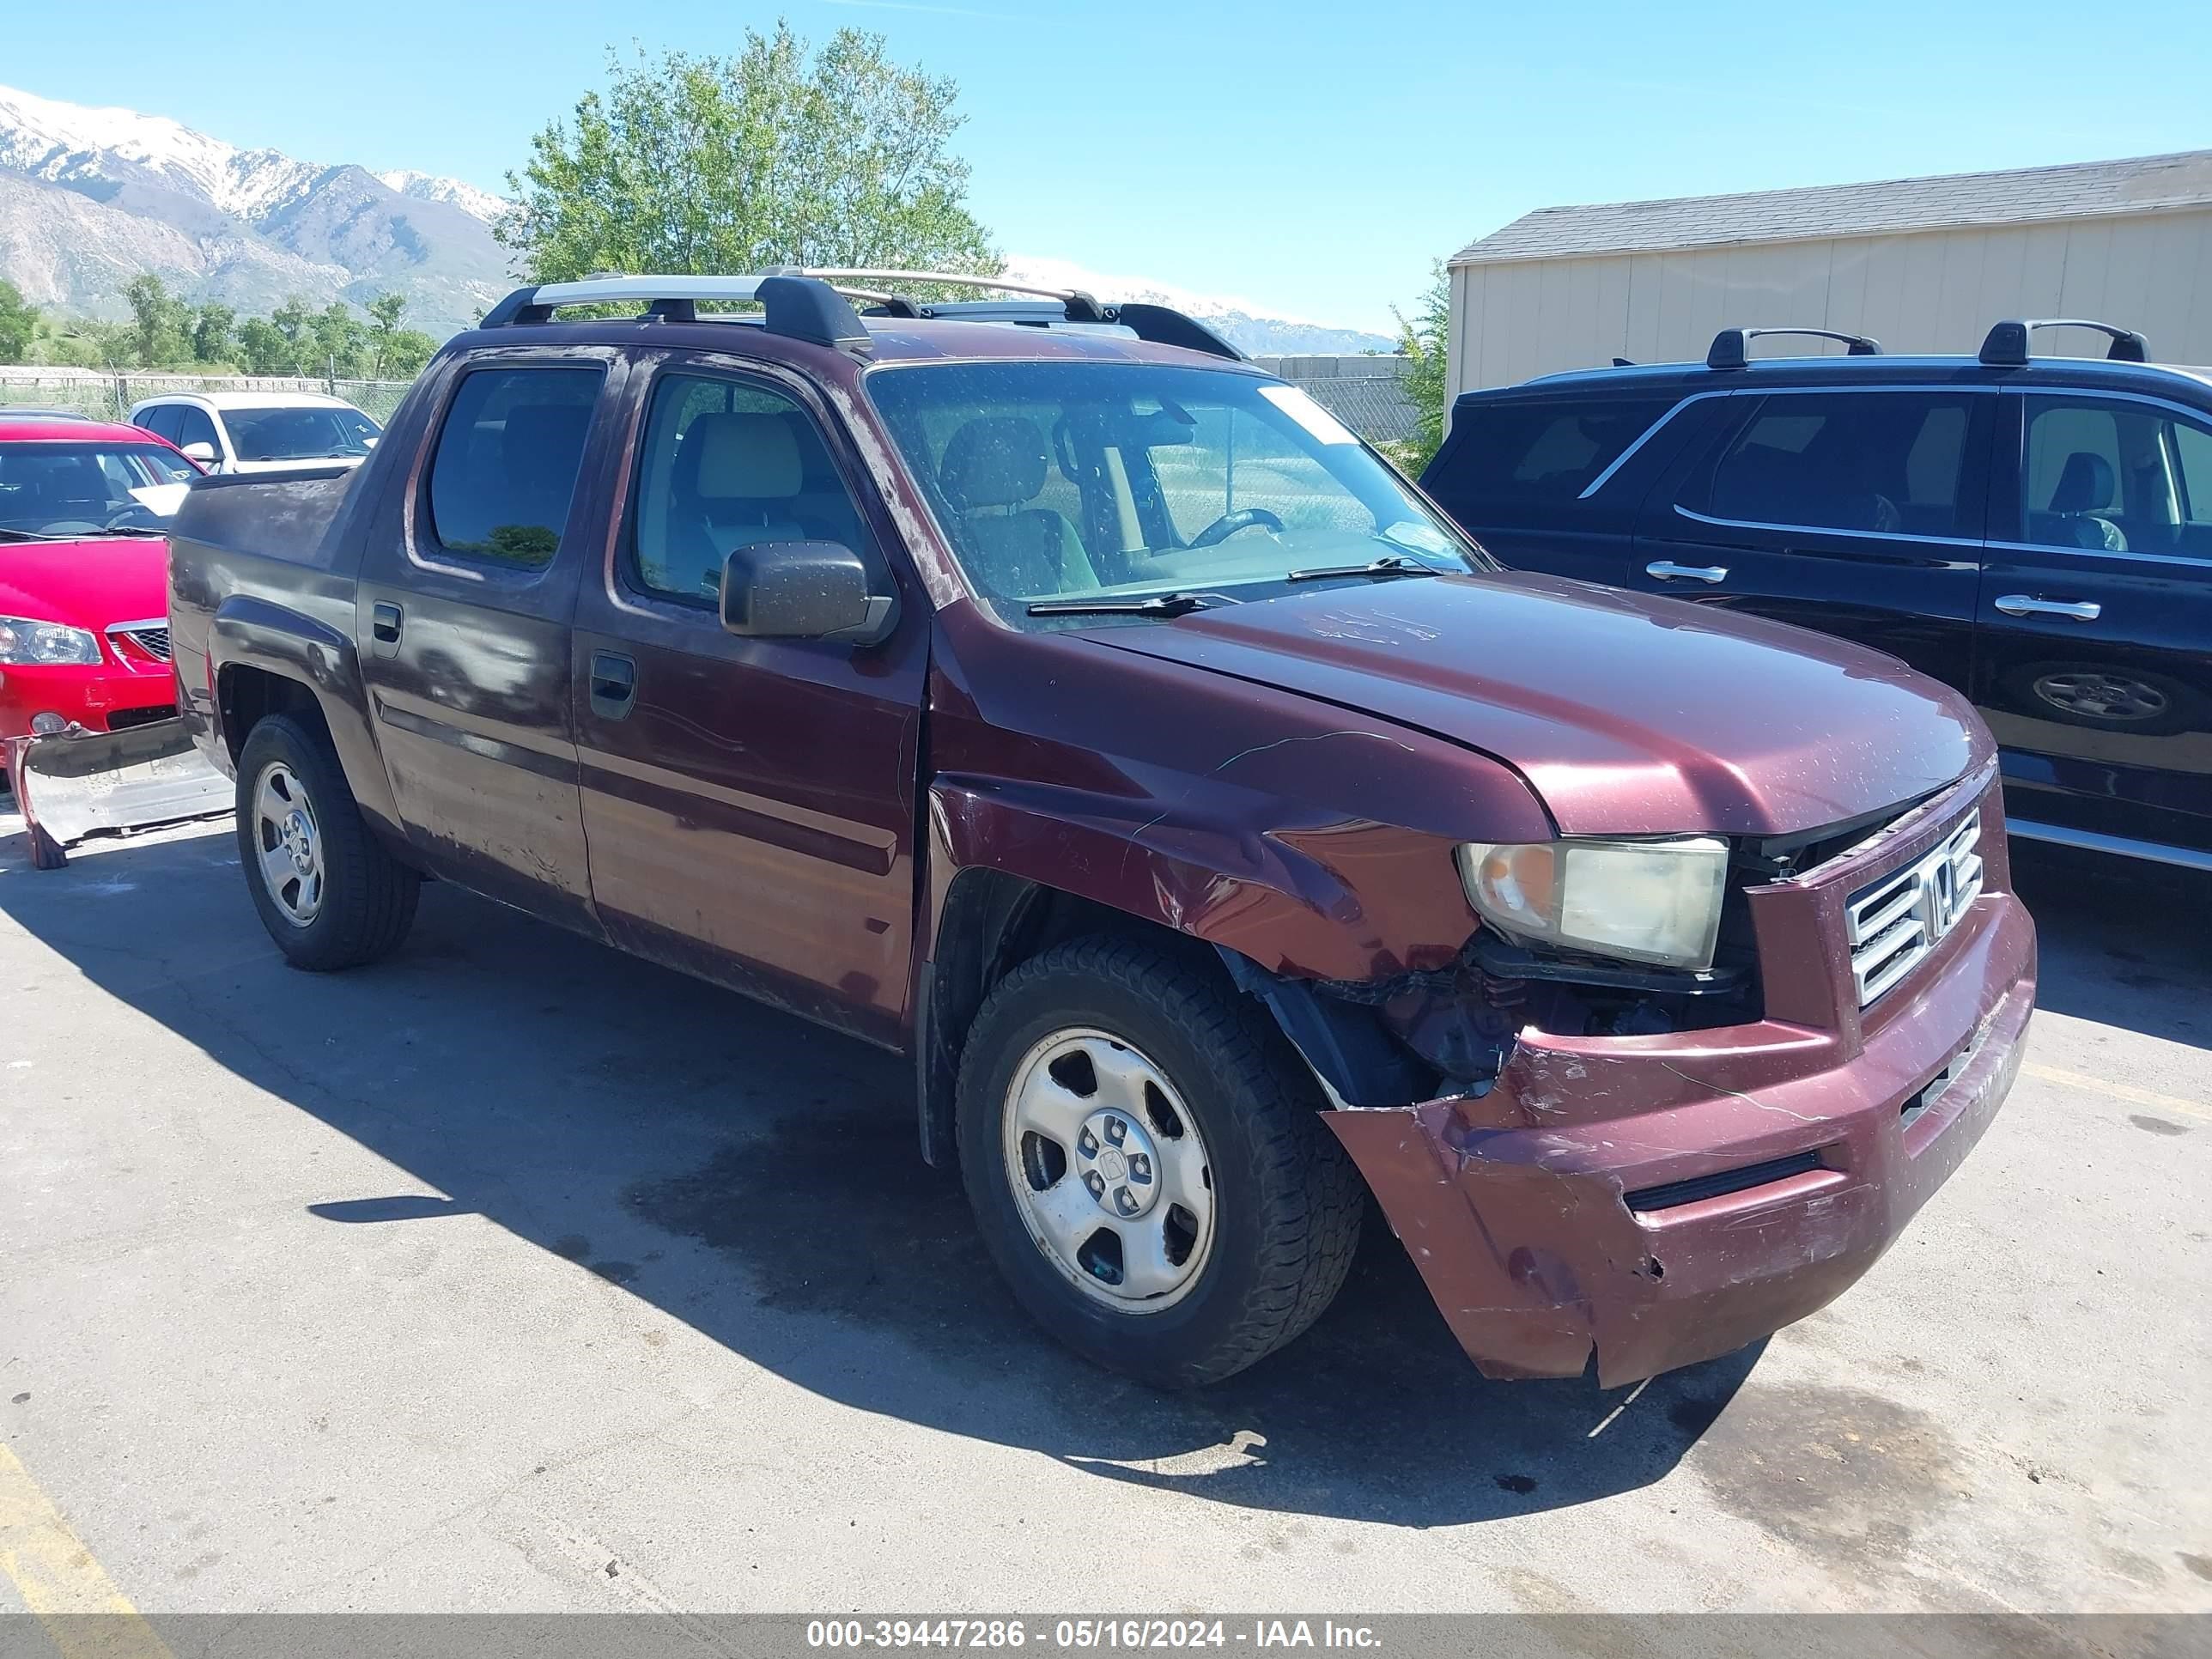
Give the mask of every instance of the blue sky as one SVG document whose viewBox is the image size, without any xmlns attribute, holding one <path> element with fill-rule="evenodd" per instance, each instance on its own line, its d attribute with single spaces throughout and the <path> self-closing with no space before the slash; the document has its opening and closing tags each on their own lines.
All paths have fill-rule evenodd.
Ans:
<svg viewBox="0 0 2212 1659">
<path fill-rule="evenodd" d="M 723 51 L 781 14 L 812 38 L 848 25 L 884 33 L 898 58 L 956 77 L 969 121 L 960 143 L 974 167 L 973 205 L 1004 249 L 1255 300 L 1280 313 L 1373 327 L 1421 289 L 1430 262 L 1532 208 L 1559 203 L 1619 200 L 2068 161 L 2212 146 L 2212 4 L 2158 0 L 2118 10 L 2031 1 L 1850 5 L 1411 3 L 1405 0 L 1082 4 L 1040 0 L 790 0 L 786 4 L 387 0 L 345 6 L 217 0 L 94 25 L 73 9 L 9 0 L 0 36 L 0 81 L 45 96 L 166 113 L 236 144 L 271 146 L 305 158 L 447 173 L 499 189 L 531 134 L 599 81 L 608 45 Z"/>
</svg>

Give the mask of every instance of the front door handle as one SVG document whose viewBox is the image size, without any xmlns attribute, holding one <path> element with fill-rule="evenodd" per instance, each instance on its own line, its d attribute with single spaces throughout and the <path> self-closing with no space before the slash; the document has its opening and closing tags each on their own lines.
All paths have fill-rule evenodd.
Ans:
<svg viewBox="0 0 2212 1659">
<path fill-rule="evenodd" d="M 2101 605 L 2096 602 L 2043 600 L 2028 596 L 2014 594 L 1997 598 L 1994 602 L 1996 610 L 2008 616 L 2048 615 L 2083 622 L 2096 621 L 2101 614 Z"/>
<path fill-rule="evenodd" d="M 1649 563 L 1645 568 L 1648 575 L 1659 580 L 1692 579 L 1710 584 L 1717 584 L 1724 580 L 1729 574 L 1726 567 L 1712 566 L 1692 567 L 1662 560 Z"/>
<path fill-rule="evenodd" d="M 372 606 L 371 628 L 373 646 L 377 655 L 391 656 L 395 654 L 400 640 L 403 616 L 400 606 L 394 603 L 379 602 Z"/>
<path fill-rule="evenodd" d="M 595 714 L 608 720 L 620 720 L 627 716 L 635 704 L 636 684 L 635 664 L 629 657 L 609 652 L 594 652 L 590 659 L 590 706 Z"/>
</svg>

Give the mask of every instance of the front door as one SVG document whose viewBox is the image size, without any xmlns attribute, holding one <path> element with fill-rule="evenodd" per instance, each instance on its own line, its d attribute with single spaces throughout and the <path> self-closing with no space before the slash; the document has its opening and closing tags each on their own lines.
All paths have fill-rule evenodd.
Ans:
<svg viewBox="0 0 2212 1659">
<path fill-rule="evenodd" d="M 2202 851 L 2212 850 L 2212 418 L 2176 403 L 2123 394 L 2023 389 L 2002 399 L 2008 418 L 1981 599 L 1975 698 L 2003 748 L 2009 815 L 2029 831 L 2081 831 Z"/>
<path fill-rule="evenodd" d="M 1934 387 L 1862 392 L 1820 388 L 1741 395 L 1728 401 L 1741 407 L 1712 441 L 1676 464 L 1647 501 L 1632 564 L 1632 586 L 1814 629 L 1882 650 L 1964 692 L 1969 686 L 1993 394 Z"/>
<path fill-rule="evenodd" d="M 372 532 L 359 582 L 356 646 L 396 805 L 417 858 L 433 872 L 552 920 L 594 932 L 580 807 L 570 689 L 570 629 L 580 570 L 592 550 L 603 546 L 609 508 L 604 488 L 584 479 L 592 427 L 615 361 L 581 362 L 568 353 L 557 359 L 504 358 L 453 374 L 403 500 L 380 514 Z"/>
<path fill-rule="evenodd" d="M 610 937 L 623 946 L 884 1043 L 896 1042 L 904 1015 L 915 898 L 916 785 L 930 613 L 911 593 L 894 635 L 881 645 L 734 637 L 721 628 L 717 604 L 724 559 L 738 545 L 830 540 L 860 551 L 890 591 L 901 580 L 883 556 L 892 533 L 838 426 L 801 381 L 679 353 L 641 361 L 642 422 L 616 544 L 584 583 L 575 615 L 574 697 L 593 897 Z"/>
</svg>

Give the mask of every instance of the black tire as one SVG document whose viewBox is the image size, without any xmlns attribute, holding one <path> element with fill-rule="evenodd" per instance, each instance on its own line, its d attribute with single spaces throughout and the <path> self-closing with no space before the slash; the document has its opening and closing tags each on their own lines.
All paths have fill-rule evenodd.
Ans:
<svg viewBox="0 0 2212 1659">
<path fill-rule="evenodd" d="M 266 715 L 252 727 L 241 750 L 237 768 L 237 834 L 243 871 L 257 910 L 273 940 L 294 966 L 313 971 L 334 971 L 374 963 L 398 947 L 410 928 L 418 901 L 420 877 L 393 857 L 364 822 L 328 738 L 290 716 Z M 255 802 L 262 775 L 271 766 L 283 766 L 303 787 L 312 810 L 321 860 L 321 900 L 311 921 L 298 923 L 285 914 L 263 872 Z"/>
<path fill-rule="evenodd" d="M 1360 1176 L 1319 1116 L 1319 1089 L 1261 1006 L 1236 992 L 1206 961 L 1133 939 L 1093 937 L 1067 942 L 1018 966 L 990 993 L 968 1033 L 959 1073 L 957 1109 L 963 1176 L 986 1245 L 1020 1302 L 1053 1336 L 1097 1364 L 1163 1388 L 1193 1388 L 1227 1378 L 1291 1340 L 1321 1316 L 1346 1279 L 1361 1231 L 1365 1191 Z M 1074 1285 L 1031 1232 L 1011 1183 L 1003 1125 L 1017 1073 L 1035 1046 L 1060 1031 L 1080 1027 L 1125 1040 L 1158 1066 L 1196 1122 L 1206 1152 L 1214 1210 L 1211 1249 L 1182 1299 L 1154 1312 L 1110 1309 Z"/>
</svg>

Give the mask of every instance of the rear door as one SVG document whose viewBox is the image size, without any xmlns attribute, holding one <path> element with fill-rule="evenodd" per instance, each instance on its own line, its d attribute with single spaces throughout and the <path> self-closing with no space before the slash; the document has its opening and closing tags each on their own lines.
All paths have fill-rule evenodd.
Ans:
<svg viewBox="0 0 2212 1659">
<path fill-rule="evenodd" d="M 2212 415 L 2182 403 L 2113 392 L 2021 387 L 2002 398 L 2005 423 L 1989 556 L 1982 583 L 1975 698 L 2004 749 L 2009 816 L 2026 824 L 2212 851 Z"/>
<path fill-rule="evenodd" d="M 896 1042 L 904 1013 L 916 890 L 916 781 L 931 611 L 910 593 L 894 635 L 882 644 L 733 637 L 717 611 L 722 561 L 733 548 L 806 539 L 841 542 L 869 560 L 887 592 L 904 578 L 884 556 L 894 533 L 839 424 L 804 380 L 764 365 L 690 354 L 652 354 L 637 363 L 641 388 L 617 534 L 585 580 L 577 608 L 573 679 L 592 892 L 609 937 L 624 947 L 883 1042 Z"/>
<path fill-rule="evenodd" d="M 538 915 L 594 932 L 578 789 L 571 694 L 571 628 L 580 569 L 605 544 L 610 509 L 603 446 L 591 442 L 603 390 L 622 370 L 613 352 L 521 352 L 472 356 L 447 368 L 440 407 L 405 484 L 374 522 L 358 583 L 357 643 L 375 727 L 399 814 L 418 858 L 433 871 Z"/>
<path fill-rule="evenodd" d="M 1683 403 L 1674 392 L 1637 392 L 1595 396 L 1475 398 L 1455 409 L 1450 434 L 1420 479 L 1424 489 L 1495 557 L 1508 566 L 1614 585 L 1626 581 L 1636 514 L 1654 469 L 1689 438 L 1707 411 L 1704 399 Z"/>
<path fill-rule="evenodd" d="M 1680 459 L 1647 501 L 1635 549 L 1631 586 L 1836 635 L 1890 653 L 1964 692 L 1970 684 L 1994 394 L 1977 388 L 1946 387 L 1745 391 L 1724 400 L 1729 416 L 1711 441 Z"/>
</svg>

